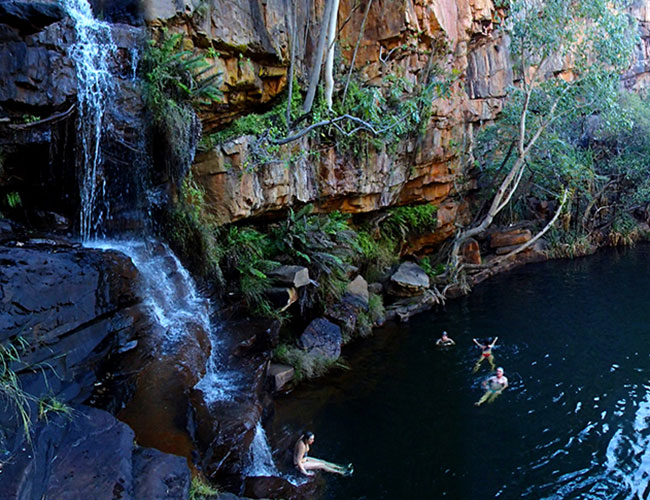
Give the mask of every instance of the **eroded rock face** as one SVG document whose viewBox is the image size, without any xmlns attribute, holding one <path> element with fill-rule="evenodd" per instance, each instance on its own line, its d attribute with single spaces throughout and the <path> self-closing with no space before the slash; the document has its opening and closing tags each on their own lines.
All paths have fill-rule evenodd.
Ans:
<svg viewBox="0 0 650 500">
<path fill-rule="evenodd" d="M 491 0 L 411 0 L 400 3 L 379 0 L 371 4 L 354 63 L 364 81 L 374 85 L 387 85 L 384 76 L 395 75 L 415 84 L 431 62 L 445 74 L 464 75 L 452 84 L 449 95 L 435 100 L 430 121 L 419 139 L 406 139 L 391 150 L 369 148 L 363 156 L 342 155 L 304 138 L 281 148 L 277 156 L 286 160 L 261 164 L 252 152 L 253 138 L 243 137 L 198 155 L 193 168 L 194 178 L 205 188 L 206 196 L 217 220 L 224 224 L 285 209 L 290 206 L 312 203 L 321 211 L 371 212 L 389 206 L 427 201 L 438 206 L 449 205 L 454 217 L 450 225 L 439 223 L 438 242 L 452 234 L 455 217 L 465 217 L 467 207 L 450 200 L 457 191 L 473 188 L 458 181 L 460 145 L 466 136 L 466 124 L 493 119 L 500 110 L 505 89 L 513 79 L 507 55 L 507 39 L 493 39 L 496 10 Z M 148 1 L 144 3 L 149 24 L 154 27 L 165 25 L 189 33 L 189 44 L 199 48 L 214 47 L 220 52 L 210 60 L 223 75 L 224 102 L 201 115 L 206 131 L 228 122 L 239 115 L 258 110 L 286 88 L 290 50 L 291 14 L 282 2 L 248 3 L 240 9 L 224 9 L 220 1 L 214 0 L 197 8 L 192 2 Z M 324 2 L 314 1 L 309 12 L 301 2 L 296 8 L 295 17 L 297 27 L 311 27 L 296 40 L 294 72 L 304 82 L 312 64 Z M 350 41 L 341 47 L 343 59 L 350 64 L 366 10 L 351 0 L 343 0 L 339 10 L 340 39 Z M 304 152 L 319 149 L 319 157 L 308 157 Z"/>
<path fill-rule="evenodd" d="M 127 500 L 145 498 L 161 500 L 176 500 L 187 497 L 189 491 L 190 473 L 187 463 L 183 457 L 166 455 L 158 451 L 144 448 L 134 449 L 134 433 L 127 425 L 118 421 L 106 411 L 81 406 L 73 409 L 71 415 L 50 414 L 47 420 L 37 423 L 31 445 L 20 441 L 12 452 L 12 460 L 3 463 L 0 485 L 0 497 L 5 498 L 55 498 L 63 500 L 74 500 L 84 497 L 100 500 Z"/>
</svg>

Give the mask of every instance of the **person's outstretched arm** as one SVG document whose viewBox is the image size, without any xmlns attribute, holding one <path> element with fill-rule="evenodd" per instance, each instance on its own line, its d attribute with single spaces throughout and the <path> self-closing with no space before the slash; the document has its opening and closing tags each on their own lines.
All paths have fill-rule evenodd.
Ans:
<svg viewBox="0 0 650 500">
<path fill-rule="evenodd" d="M 497 336 L 490 345 L 491 348 L 494 347 L 494 346 L 497 342 L 498 338 L 498 336 Z"/>
<path fill-rule="evenodd" d="M 476 338 L 471 339 L 473 340 L 473 341 L 478 347 L 483 348 L 483 347 L 476 339 Z"/>
</svg>

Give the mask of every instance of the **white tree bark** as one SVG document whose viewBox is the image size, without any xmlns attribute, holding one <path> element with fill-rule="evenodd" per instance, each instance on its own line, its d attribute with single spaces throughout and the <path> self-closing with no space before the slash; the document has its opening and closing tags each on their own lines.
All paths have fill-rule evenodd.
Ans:
<svg viewBox="0 0 650 500">
<path fill-rule="evenodd" d="M 339 4 L 339 0 L 333 0 L 333 2 L 329 21 L 327 43 L 327 54 L 325 64 L 325 98 L 328 109 L 332 110 L 332 100 L 334 85 L 333 73 L 335 48 L 336 41 L 337 27 Z"/>
</svg>

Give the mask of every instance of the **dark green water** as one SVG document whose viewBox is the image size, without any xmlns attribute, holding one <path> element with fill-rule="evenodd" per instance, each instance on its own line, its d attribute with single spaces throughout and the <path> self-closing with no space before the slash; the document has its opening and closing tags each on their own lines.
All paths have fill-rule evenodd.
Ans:
<svg viewBox="0 0 650 500">
<path fill-rule="evenodd" d="M 468 298 L 449 302 L 444 309 L 412 318 L 410 323 L 383 328 L 374 338 L 352 346 L 345 354 L 353 370 L 301 388 L 277 403 L 273 434 L 276 439 L 311 428 L 317 436 L 311 455 L 343 463 L 354 462 L 356 474 L 351 478 L 327 477 L 326 499 L 503 499 L 646 499 L 650 493 L 650 246 L 644 245 L 625 251 L 607 250 L 588 258 L 531 265 L 495 278 L 477 287 Z M 486 362 L 476 375 L 471 370 L 481 351 L 472 345 L 471 337 L 500 337 L 494 352 L 496 363 L 504 367 L 511 386 L 493 403 L 477 408 L 472 405 L 481 395 L 480 382 L 490 374 Z M 443 353 L 433 345 L 442 330 L 447 330 L 458 346 Z"/>
</svg>

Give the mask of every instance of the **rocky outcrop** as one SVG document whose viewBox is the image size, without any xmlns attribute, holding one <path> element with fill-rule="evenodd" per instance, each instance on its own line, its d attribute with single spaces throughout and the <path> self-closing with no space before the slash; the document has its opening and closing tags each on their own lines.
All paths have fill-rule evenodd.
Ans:
<svg viewBox="0 0 650 500">
<path fill-rule="evenodd" d="M 12 458 L 1 466 L 0 496 L 5 499 L 36 498 L 78 499 L 82 496 L 99 500 L 126 500 L 146 498 L 161 500 L 176 500 L 188 497 L 191 472 L 184 457 L 169 456 L 155 450 L 134 447 L 134 432 L 105 411 L 81 406 L 73 409 L 70 415 L 53 414 L 36 426 L 31 444 L 20 442 L 16 448 L 10 449 Z"/>
<path fill-rule="evenodd" d="M 185 457 L 173 457 L 157 451 L 134 449 L 134 431 L 107 412 L 79 405 L 86 402 L 115 410 L 142 400 L 132 392 L 156 365 L 151 353 L 158 352 L 162 332 L 154 328 L 140 296 L 138 272 L 129 258 L 120 252 L 83 248 L 78 244 L 48 235 L 30 237 L 9 224 L 0 226 L 0 356 L 8 363 L 7 352 L 14 359 L 9 368 L 17 375 L 17 387 L 27 395 L 16 398 L 0 409 L 0 442 L 9 455 L 0 457 L 3 463 L 0 497 L 5 498 L 78 498 L 81 492 L 97 499 L 144 498 L 138 491 L 145 489 L 155 495 L 146 498 L 177 499 L 188 492 L 189 471 Z M 187 386 L 173 392 L 184 379 L 178 375 L 198 370 L 204 366 L 206 348 L 198 349 L 202 356 L 190 366 L 193 341 L 183 343 L 183 368 L 166 372 L 174 375 L 173 382 L 164 387 L 166 394 L 175 396 L 177 405 L 185 405 L 179 413 L 187 416 L 189 403 L 183 396 Z M 159 410 L 164 398 L 156 400 L 158 407 L 158 439 L 151 444 L 161 447 L 160 435 L 165 432 L 163 415 L 179 416 L 169 409 Z M 20 409 L 28 415 L 32 428 L 32 445 L 25 438 Z M 122 373 L 109 372 L 109 368 L 130 359 L 133 364 Z M 177 447 L 169 450 L 189 456 L 190 450 Z M 140 406 L 141 417 L 147 417 L 145 404 Z M 165 383 L 159 370 L 157 382 Z M 6 396 L 5 389 L 0 388 L 0 396 Z M 198 377 L 189 380 L 193 386 Z"/>
<path fill-rule="evenodd" d="M 80 248 L 77 244 L 28 239 L 11 241 L 0 247 L 0 342 L 6 345 L 26 344 L 21 360 L 25 367 L 41 366 L 45 378 L 26 369 L 23 380 L 37 398 L 44 394 L 67 393 L 67 400 L 81 402 L 90 396 L 97 378 L 97 372 L 108 353 L 122 348 L 135 337 L 134 318 L 138 316 L 137 305 L 140 300 L 131 286 L 137 274 L 132 262 L 121 254 Z"/>
</svg>

